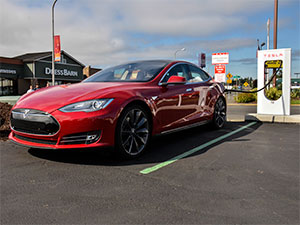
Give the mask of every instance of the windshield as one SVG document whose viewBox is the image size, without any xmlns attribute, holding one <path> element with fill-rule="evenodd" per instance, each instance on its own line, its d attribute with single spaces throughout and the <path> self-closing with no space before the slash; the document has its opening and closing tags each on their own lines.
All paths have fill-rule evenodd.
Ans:
<svg viewBox="0 0 300 225">
<path fill-rule="evenodd" d="M 83 81 L 84 82 L 144 82 L 149 81 L 159 74 L 159 72 L 170 62 L 164 61 L 140 61 L 138 62 L 134 62 L 113 67 L 103 70 L 95 74 Z"/>
</svg>

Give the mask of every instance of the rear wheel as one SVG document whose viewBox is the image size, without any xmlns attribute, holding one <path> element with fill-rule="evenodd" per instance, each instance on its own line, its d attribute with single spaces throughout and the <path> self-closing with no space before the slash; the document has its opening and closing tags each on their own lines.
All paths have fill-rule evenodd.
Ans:
<svg viewBox="0 0 300 225">
<path fill-rule="evenodd" d="M 223 128 L 226 122 L 226 105 L 225 101 L 221 98 L 219 98 L 216 103 L 215 106 L 213 119 L 212 124 L 214 128 L 218 129 Z"/>
<path fill-rule="evenodd" d="M 119 119 L 117 128 L 116 133 L 116 141 L 115 145 L 116 149 L 120 154 L 126 158 L 134 158 L 142 154 L 146 148 L 149 142 L 151 134 L 151 126 L 149 116 L 144 108 L 137 105 L 125 109 L 122 113 Z"/>
</svg>

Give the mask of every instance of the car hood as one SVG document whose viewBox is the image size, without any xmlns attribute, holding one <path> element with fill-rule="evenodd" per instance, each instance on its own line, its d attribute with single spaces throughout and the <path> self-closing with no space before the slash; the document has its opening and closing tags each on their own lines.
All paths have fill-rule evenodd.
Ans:
<svg viewBox="0 0 300 225">
<path fill-rule="evenodd" d="M 128 89 L 124 86 L 132 88 L 133 84 L 123 83 L 101 82 L 103 83 L 92 82 L 87 83 L 80 83 L 68 85 L 63 85 L 55 86 L 47 88 L 42 88 L 38 90 L 22 96 L 15 106 L 14 108 L 28 108 L 35 109 L 48 112 L 50 113 L 66 105 L 73 103 L 97 98 L 106 97 L 108 93 L 116 92 L 117 90 L 121 90 Z"/>
</svg>

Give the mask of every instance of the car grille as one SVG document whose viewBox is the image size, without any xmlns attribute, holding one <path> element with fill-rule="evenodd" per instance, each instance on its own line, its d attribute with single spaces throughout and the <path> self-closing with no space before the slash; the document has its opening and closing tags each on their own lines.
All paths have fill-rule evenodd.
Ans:
<svg viewBox="0 0 300 225">
<path fill-rule="evenodd" d="M 57 141 L 58 140 L 50 140 L 38 139 L 26 137 L 19 135 L 15 134 L 15 137 L 18 139 L 30 142 L 42 144 L 55 145 L 56 145 Z"/>
<path fill-rule="evenodd" d="M 46 112 L 41 111 L 32 109 L 15 109 L 12 111 L 11 118 L 11 126 L 14 131 L 16 131 L 30 134 L 45 135 L 53 135 L 57 133 L 59 131 L 60 127 L 59 123 L 56 120 L 52 115 Z"/>
</svg>

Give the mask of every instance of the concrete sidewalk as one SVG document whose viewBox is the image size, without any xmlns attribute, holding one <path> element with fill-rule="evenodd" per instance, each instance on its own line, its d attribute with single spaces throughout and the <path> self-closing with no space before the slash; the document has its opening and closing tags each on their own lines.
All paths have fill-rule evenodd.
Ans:
<svg viewBox="0 0 300 225">
<path fill-rule="evenodd" d="M 7 103 L 13 105 L 14 105 L 21 96 L 0 96 L 0 102 Z"/>
<path fill-rule="evenodd" d="M 296 123 L 300 124 L 300 115 L 271 115 L 252 113 L 250 113 L 245 116 L 245 121 L 257 121 L 273 123 Z"/>
<path fill-rule="evenodd" d="M 300 105 L 291 105 L 291 115 L 277 115 L 261 114 L 257 114 L 256 105 L 257 104 L 237 104 L 231 103 L 226 106 L 228 106 L 227 113 L 227 121 L 232 122 L 256 121 L 272 123 L 296 123 L 300 124 L 300 115 L 299 113 Z"/>
</svg>

